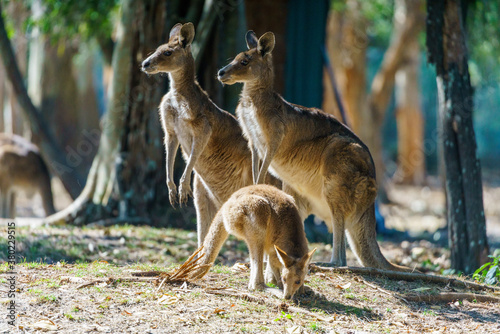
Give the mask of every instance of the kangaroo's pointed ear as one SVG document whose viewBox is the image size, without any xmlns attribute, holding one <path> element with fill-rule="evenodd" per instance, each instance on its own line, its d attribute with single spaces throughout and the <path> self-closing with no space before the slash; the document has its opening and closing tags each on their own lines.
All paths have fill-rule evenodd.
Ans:
<svg viewBox="0 0 500 334">
<path fill-rule="evenodd" d="M 172 27 L 170 32 L 169 35 L 169 39 L 170 41 L 173 37 L 177 37 L 181 29 L 182 25 L 181 23 L 177 23 Z"/>
<path fill-rule="evenodd" d="M 271 32 L 267 32 L 263 35 L 262 35 L 258 41 L 257 49 L 261 56 L 265 56 L 266 54 L 270 54 L 274 48 L 275 44 L 275 37 L 273 33 Z"/>
<path fill-rule="evenodd" d="M 193 40 L 195 35 L 195 31 L 194 26 L 191 22 L 189 22 L 181 26 L 179 37 L 179 42 L 183 48 L 184 48 L 191 44 Z"/>
<path fill-rule="evenodd" d="M 257 47 L 258 41 L 258 39 L 254 31 L 253 30 L 249 30 L 246 34 L 246 41 L 248 49 L 252 49 Z"/>
<path fill-rule="evenodd" d="M 317 248 L 314 248 L 313 250 L 303 256 L 300 260 L 301 264 L 302 264 L 306 267 L 308 266 L 311 260 L 313 255 L 315 252 Z"/>
<path fill-rule="evenodd" d="M 285 268 L 288 268 L 292 266 L 295 262 L 295 261 L 292 257 L 288 256 L 286 252 L 285 252 L 275 245 L 274 244 L 275 251 L 276 249 L 277 256 L 279 260 Z"/>
</svg>

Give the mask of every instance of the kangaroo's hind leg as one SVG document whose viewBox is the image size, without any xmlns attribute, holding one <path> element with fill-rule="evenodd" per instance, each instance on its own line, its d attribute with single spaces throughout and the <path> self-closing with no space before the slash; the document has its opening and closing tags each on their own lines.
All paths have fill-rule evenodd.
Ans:
<svg viewBox="0 0 500 334">
<path fill-rule="evenodd" d="M 195 174 L 194 179 L 194 201 L 196 212 L 197 222 L 198 248 L 202 245 L 205 238 L 209 230 L 211 224 L 217 212 L 218 208 L 212 199 L 202 180 L 200 178 L 198 174 Z"/>
</svg>

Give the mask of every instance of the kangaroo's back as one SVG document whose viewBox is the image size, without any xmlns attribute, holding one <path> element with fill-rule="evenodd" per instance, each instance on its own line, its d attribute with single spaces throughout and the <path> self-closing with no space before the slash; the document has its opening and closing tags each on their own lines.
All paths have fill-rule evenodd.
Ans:
<svg viewBox="0 0 500 334">
<path fill-rule="evenodd" d="M 49 171 L 37 147 L 20 136 L 12 135 L 0 134 L 0 195 L 3 203 L 2 214 L 5 216 L 13 216 L 14 212 L 12 212 L 14 207 L 15 193 L 20 190 L 25 192 L 29 195 L 37 192 L 41 195 L 44 208 L 47 215 L 54 213 L 53 198 Z"/>
</svg>

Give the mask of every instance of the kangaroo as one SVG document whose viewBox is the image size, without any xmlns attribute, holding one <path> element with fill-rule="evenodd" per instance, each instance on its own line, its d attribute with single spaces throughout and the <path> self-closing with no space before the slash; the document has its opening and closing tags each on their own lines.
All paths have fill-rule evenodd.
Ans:
<svg viewBox="0 0 500 334">
<path fill-rule="evenodd" d="M 171 29 L 168 43 L 162 45 L 142 63 L 142 69 L 146 74 L 168 73 L 170 80 L 170 90 L 163 98 L 159 107 L 162 125 L 165 134 L 166 162 L 166 176 L 170 202 L 174 207 L 178 200 L 180 204 L 186 203 L 191 193 L 191 175 L 194 169 L 194 199 L 197 221 L 198 244 L 202 244 L 211 222 L 221 205 L 237 190 L 252 183 L 251 155 L 237 120 L 234 116 L 215 105 L 198 83 L 195 77 L 195 65 L 191 50 L 191 44 L 196 34 L 192 23 L 178 24 Z M 178 194 L 173 177 L 174 160 L 180 144 L 186 166 L 180 181 Z M 278 185 L 280 181 L 268 176 L 268 182 Z"/>
<path fill-rule="evenodd" d="M 50 175 L 47 167 L 39 152 L 38 148 L 30 142 L 19 136 L 0 133 L 0 217 L 7 218 L 14 218 L 15 214 L 15 205 L 16 193 L 20 190 L 24 191 L 30 196 L 37 192 L 41 194 L 44 209 L 46 216 L 55 213 Z"/>
<path fill-rule="evenodd" d="M 268 255 L 268 269 L 273 277 L 265 276 L 268 282 L 275 282 L 283 291 L 283 298 L 288 299 L 292 298 L 297 291 L 302 289 L 310 260 L 316 249 L 309 252 L 303 224 L 293 197 L 270 185 L 251 185 L 243 188 L 235 192 L 221 208 L 216 215 L 203 244 L 205 256 L 202 260 L 203 268 L 191 275 L 200 278 L 208 272 L 209 266 L 213 264 L 219 252 L 229 233 L 246 242 L 250 255 L 250 271 L 249 290 L 264 289 L 263 261 L 264 255 Z"/>
<path fill-rule="evenodd" d="M 260 184 L 268 171 L 274 175 L 307 199 L 312 211 L 327 223 L 333 235 L 333 250 L 331 265 L 346 265 L 345 248 L 345 232 L 346 228 L 350 244 L 360 263 L 365 266 L 392 270 L 409 271 L 410 269 L 394 265 L 387 261 L 381 252 L 376 240 L 374 203 L 377 192 L 374 163 L 367 147 L 357 136 L 335 118 L 318 110 L 289 103 L 273 90 L 273 78 L 272 51 L 275 44 L 275 38 L 273 32 L 267 32 L 258 39 L 253 30 L 246 33 L 248 50 L 237 55 L 233 61 L 218 72 L 218 79 L 224 84 L 243 83 L 243 88 L 236 112 L 237 117 L 251 148 L 253 165 L 253 171 L 259 173 L 254 177 Z"/>
</svg>

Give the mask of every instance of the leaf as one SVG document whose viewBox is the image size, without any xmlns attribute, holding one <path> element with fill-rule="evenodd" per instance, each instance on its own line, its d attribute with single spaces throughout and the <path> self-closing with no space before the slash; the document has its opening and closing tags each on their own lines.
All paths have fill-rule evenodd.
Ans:
<svg viewBox="0 0 500 334">
<path fill-rule="evenodd" d="M 163 296 L 158 299 L 158 303 L 162 305 L 172 305 L 176 303 L 179 299 L 177 297 L 169 295 L 164 294 Z"/>
<path fill-rule="evenodd" d="M 498 280 L 496 276 L 497 276 L 497 271 L 499 270 L 499 266 L 497 265 L 490 267 L 485 277 L 485 283 L 491 285 L 496 284 Z"/>
<path fill-rule="evenodd" d="M 488 263 L 490 262 L 484 264 L 474 272 L 473 276 L 480 276 L 482 271 L 488 266 L 492 263 Z"/>
<path fill-rule="evenodd" d="M 289 328 L 286 328 L 286 332 L 289 334 L 300 334 L 304 333 L 303 328 L 301 326 L 295 325 Z"/>
<path fill-rule="evenodd" d="M 349 289 L 351 285 L 351 282 L 349 282 L 343 285 L 337 285 L 336 287 L 343 290 Z"/>
<path fill-rule="evenodd" d="M 121 313 L 122 315 L 126 315 L 130 316 L 133 314 L 125 310 L 124 309 Z"/>
<path fill-rule="evenodd" d="M 431 288 L 427 287 L 419 287 L 421 288 L 412 289 L 412 291 L 421 292 L 431 290 Z"/>
<path fill-rule="evenodd" d="M 48 319 L 46 319 L 38 321 L 30 326 L 36 330 L 54 331 L 58 330 L 58 326 L 52 321 Z"/>
<path fill-rule="evenodd" d="M 236 273 L 244 272 L 248 271 L 248 267 L 245 264 L 237 262 L 231 267 L 231 272 Z"/>
</svg>

